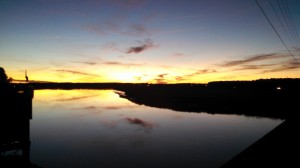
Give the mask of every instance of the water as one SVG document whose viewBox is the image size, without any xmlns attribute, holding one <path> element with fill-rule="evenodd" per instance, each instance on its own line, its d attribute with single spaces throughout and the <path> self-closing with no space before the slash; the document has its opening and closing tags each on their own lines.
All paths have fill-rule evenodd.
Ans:
<svg viewBox="0 0 300 168">
<path fill-rule="evenodd" d="M 135 104 L 118 96 L 113 90 L 36 90 L 33 102 L 33 118 L 31 122 L 31 162 L 45 168 L 63 168 L 68 167 L 85 168 L 108 167 L 190 167 L 212 168 L 220 166 L 282 122 L 281 120 L 233 115 L 226 115 L 199 113 L 178 112 L 166 109 L 154 108 Z"/>
</svg>

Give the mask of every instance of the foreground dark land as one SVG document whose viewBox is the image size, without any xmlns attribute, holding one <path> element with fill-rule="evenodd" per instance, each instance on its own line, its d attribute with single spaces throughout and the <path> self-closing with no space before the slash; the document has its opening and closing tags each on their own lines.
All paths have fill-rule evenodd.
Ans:
<svg viewBox="0 0 300 168">
<path fill-rule="evenodd" d="M 285 119 L 293 116 L 297 109 L 296 106 L 298 102 L 297 99 L 300 93 L 300 79 L 265 79 L 267 80 L 244 81 L 211 82 L 207 84 L 143 84 L 113 83 L 30 83 L 36 89 L 113 89 L 125 92 L 123 93 L 119 92 L 121 97 L 126 98 L 135 103 L 155 107 L 172 109 L 177 111 L 192 112 L 201 112 L 227 114 L 234 114 L 251 116 L 266 117 Z"/>
<path fill-rule="evenodd" d="M 16 95 L 11 95 L 7 97 L 1 95 L 1 106 L 7 113 L 2 113 L 1 124 L 1 131 L 2 135 L 1 142 L 1 152 L 16 149 L 24 150 L 21 156 L 0 155 L 0 167 L 6 165 L 17 167 L 35 167 L 30 161 L 29 155 L 30 147 L 30 142 L 29 125 L 32 113 L 32 106 L 33 89 L 114 89 L 120 96 L 129 100 L 135 103 L 155 107 L 172 109 L 177 111 L 192 112 L 201 112 L 225 114 L 232 114 L 262 117 L 267 117 L 285 119 L 283 123 L 224 165 L 223 168 L 232 167 L 291 167 L 299 164 L 295 153 L 299 152 L 299 137 L 297 134 L 300 122 L 297 105 L 298 96 L 300 92 L 300 79 L 272 79 L 268 80 L 245 81 L 213 82 L 206 84 L 138 84 L 104 83 L 41 83 L 15 84 L 11 85 L 16 91 L 24 90 Z M 23 110 L 25 116 L 18 115 L 12 112 L 18 113 Z M 16 101 L 9 100 L 17 100 L 18 106 L 15 105 Z M 11 127 L 11 120 L 15 123 Z"/>
<path fill-rule="evenodd" d="M 300 119 L 298 114 L 293 117 L 288 119 L 253 144 L 245 150 L 233 158 L 220 168 L 239 168 L 243 167 L 243 168 L 266 167 L 284 167 L 288 168 L 293 167 L 299 167 L 298 154 L 300 147 L 300 138 L 298 134 L 300 125 L 299 119 Z"/>
</svg>

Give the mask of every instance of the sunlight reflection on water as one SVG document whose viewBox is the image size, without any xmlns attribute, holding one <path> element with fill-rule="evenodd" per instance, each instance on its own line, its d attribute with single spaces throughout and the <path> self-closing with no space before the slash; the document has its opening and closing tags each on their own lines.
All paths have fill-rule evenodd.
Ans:
<svg viewBox="0 0 300 168">
<path fill-rule="evenodd" d="M 188 113 L 137 105 L 125 99 L 121 98 L 111 90 L 37 90 L 33 101 L 33 119 L 31 123 L 31 161 L 39 166 L 51 168 L 70 167 L 151 167 L 218 167 L 237 154 L 283 121 L 280 120 L 240 116 L 236 115 L 225 115 L 201 113 Z"/>
</svg>

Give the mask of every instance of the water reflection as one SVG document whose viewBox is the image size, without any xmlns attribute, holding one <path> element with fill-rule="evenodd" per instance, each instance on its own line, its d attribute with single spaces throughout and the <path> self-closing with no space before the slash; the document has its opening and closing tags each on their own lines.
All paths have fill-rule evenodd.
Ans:
<svg viewBox="0 0 300 168">
<path fill-rule="evenodd" d="M 256 118 L 234 115 L 220 115 L 216 114 L 175 112 L 171 110 L 155 108 L 135 104 L 125 99 L 120 98 L 113 90 L 36 90 L 33 111 L 34 118 L 31 122 L 31 161 L 43 167 L 53 168 L 66 167 L 103 167 L 219 167 L 235 155 L 261 137 L 270 130 L 282 122 L 280 120 L 274 120 L 266 118 Z"/>
</svg>

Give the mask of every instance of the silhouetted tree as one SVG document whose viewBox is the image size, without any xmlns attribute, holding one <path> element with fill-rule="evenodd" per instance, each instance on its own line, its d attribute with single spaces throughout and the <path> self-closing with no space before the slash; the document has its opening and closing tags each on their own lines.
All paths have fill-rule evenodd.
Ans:
<svg viewBox="0 0 300 168">
<path fill-rule="evenodd" d="M 0 67 L 0 82 L 1 84 L 8 83 L 7 76 L 5 72 L 4 68 Z"/>
</svg>

